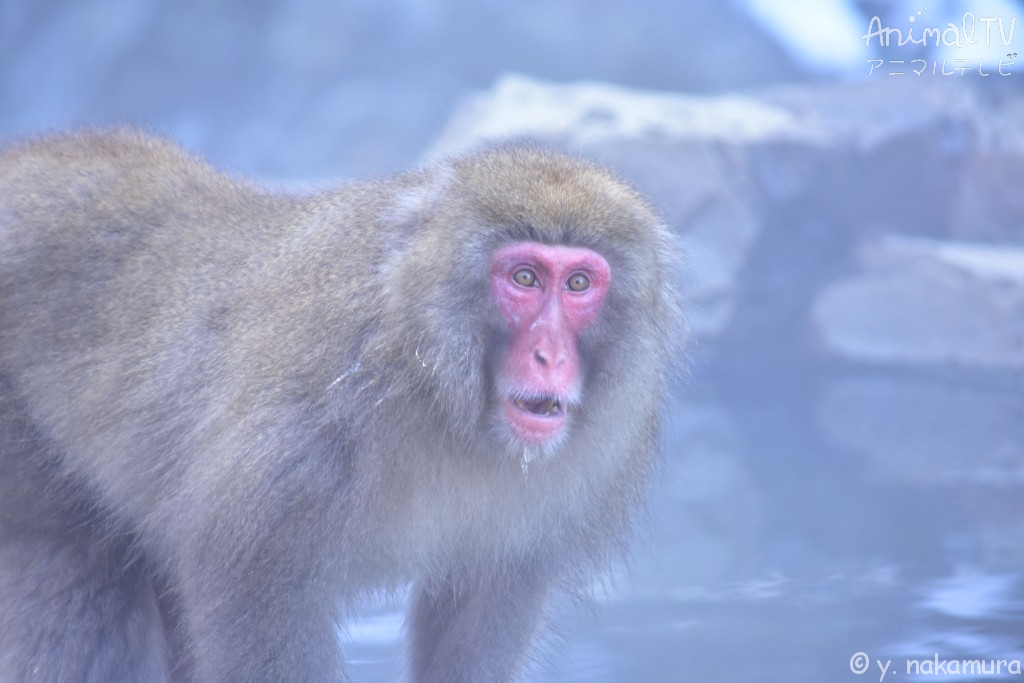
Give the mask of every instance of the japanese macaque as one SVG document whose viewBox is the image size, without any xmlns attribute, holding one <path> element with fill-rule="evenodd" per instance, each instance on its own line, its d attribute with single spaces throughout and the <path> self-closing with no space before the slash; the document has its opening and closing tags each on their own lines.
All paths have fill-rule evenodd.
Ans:
<svg viewBox="0 0 1024 683">
<path fill-rule="evenodd" d="M 407 678 L 416 683 L 500 682 L 519 679 L 553 593 L 581 585 L 619 551 L 657 453 L 660 410 L 679 338 L 674 237 L 635 192 L 601 167 L 527 145 L 505 144 L 406 174 L 304 197 L 270 193 L 219 173 L 166 142 L 128 131 L 74 134 L 31 141 L 0 152 L 0 681 L 54 682 L 173 681 L 266 683 L 340 681 L 345 674 L 337 627 L 362 596 L 411 584 Z"/>
</svg>

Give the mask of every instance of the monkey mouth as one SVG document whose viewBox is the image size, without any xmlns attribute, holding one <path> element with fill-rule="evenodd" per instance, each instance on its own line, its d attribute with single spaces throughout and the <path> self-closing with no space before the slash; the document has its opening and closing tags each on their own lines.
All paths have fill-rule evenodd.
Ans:
<svg viewBox="0 0 1024 683">
<path fill-rule="evenodd" d="M 507 397 L 503 402 L 503 411 L 505 420 L 515 435 L 524 441 L 533 444 L 541 444 L 549 441 L 558 435 L 565 425 L 568 402 L 554 395 L 524 396 Z"/>
<path fill-rule="evenodd" d="M 559 415 L 562 411 L 562 405 L 558 398 L 549 396 L 535 399 L 514 398 L 512 402 L 515 406 L 524 411 L 538 416 L 555 417 Z"/>
</svg>

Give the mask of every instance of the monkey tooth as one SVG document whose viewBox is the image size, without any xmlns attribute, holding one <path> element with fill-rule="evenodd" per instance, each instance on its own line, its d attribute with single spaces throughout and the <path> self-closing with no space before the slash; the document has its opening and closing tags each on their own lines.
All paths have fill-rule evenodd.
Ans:
<svg viewBox="0 0 1024 683">
<path fill-rule="evenodd" d="M 547 397 L 534 400 L 529 400 L 521 398 L 514 399 L 513 403 L 522 410 L 535 415 L 558 416 L 561 412 L 561 404 L 559 399 L 550 397 Z"/>
</svg>

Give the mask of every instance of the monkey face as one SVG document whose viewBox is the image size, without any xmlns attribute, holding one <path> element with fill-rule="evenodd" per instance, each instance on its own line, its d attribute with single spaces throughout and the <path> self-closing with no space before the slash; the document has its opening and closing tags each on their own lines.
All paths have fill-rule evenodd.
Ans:
<svg viewBox="0 0 1024 683">
<path fill-rule="evenodd" d="M 498 381 L 503 421 L 514 437 L 530 446 L 542 446 L 556 440 L 565 429 L 570 412 L 579 406 L 582 386 L 579 336 L 597 317 L 610 284 L 611 272 L 606 260 L 592 249 L 518 241 L 498 249 L 492 261 L 490 275 L 491 292 L 508 327 L 509 339 L 506 356 L 501 362 Z"/>
</svg>

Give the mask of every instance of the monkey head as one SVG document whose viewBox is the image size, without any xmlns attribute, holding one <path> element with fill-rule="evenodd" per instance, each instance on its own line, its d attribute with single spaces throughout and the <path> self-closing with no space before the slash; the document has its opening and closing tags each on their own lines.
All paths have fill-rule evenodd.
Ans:
<svg viewBox="0 0 1024 683">
<path fill-rule="evenodd" d="M 604 168 L 527 145 L 505 145 L 435 167 L 424 176 L 410 176 L 394 204 L 393 223 L 404 226 L 406 252 L 396 260 L 398 271 L 387 271 L 382 331 L 368 346 L 393 349 L 387 364 L 408 366 L 408 371 L 396 375 L 406 386 L 392 395 L 418 394 L 431 428 L 452 438 L 451 453 L 508 453 L 515 460 L 556 455 L 575 442 L 592 452 L 623 436 L 614 427 L 630 421 L 632 412 L 650 412 L 649 399 L 661 395 L 662 368 L 678 347 L 679 300 L 673 284 L 678 246 L 673 236 L 639 194 Z"/>
</svg>

